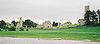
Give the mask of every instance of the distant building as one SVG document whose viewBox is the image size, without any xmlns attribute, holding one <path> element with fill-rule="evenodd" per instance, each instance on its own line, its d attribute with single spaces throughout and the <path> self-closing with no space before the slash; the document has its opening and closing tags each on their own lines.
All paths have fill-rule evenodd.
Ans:
<svg viewBox="0 0 100 44">
<path fill-rule="evenodd" d="M 22 18 L 21 16 L 20 19 L 17 24 L 16 28 L 22 27 L 23 23 Z"/>
<path fill-rule="evenodd" d="M 46 21 L 41 24 L 36 26 L 38 27 L 36 28 L 52 28 L 52 25 L 50 21 Z"/>
<path fill-rule="evenodd" d="M 90 10 L 90 8 L 88 4 L 86 7 L 85 5 L 84 16 L 86 16 L 86 12 Z M 85 17 L 84 19 L 86 19 Z"/>
<path fill-rule="evenodd" d="M 79 19 L 78 21 L 78 25 L 82 25 L 81 26 L 85 24 L 85 20 L 83 19 Z"/>
<path fill-rule="evenodd" d="M 59 22 L 58 21 L 58 26 L 63 26 L 63 24 L 62 24 Z"/>
<path fill-rule="evenodd" d="M 82 19 L 79 19 L 78 22 L 79 25 L 85 25 L 85 20 L 86 18 Z M 85 5 L 84 14 L 85 17 L 86 13 L 86 12 L 90 10 L 90 8 L 88 4 L 86 7 Z"/>
<path fill-rule="evenodd" d="M 68 25 L 73 24 L 69 21 L 65 23 L 64 24 L 64 25 Z"/>
</svg>

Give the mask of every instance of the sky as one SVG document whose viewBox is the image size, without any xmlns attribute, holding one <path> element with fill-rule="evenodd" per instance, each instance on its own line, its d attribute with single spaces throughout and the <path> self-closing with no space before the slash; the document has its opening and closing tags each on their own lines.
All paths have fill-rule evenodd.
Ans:
<svg viewBox="0 0 100 44">
<path fill-rule="evenodd" d="M 54 21 L 64 23 L 68 21 L 71 21 L 73 23 L 77 23 L 78 19 L 80 19 L 84 18 L 84 6 L 89 5 L 90 6 L 90 10 L 96 10 L 100 8 L 100 0 L 0 0 L 0 20 L 5 20 L 3 21 L 10 22 L 14 20 L 17 21 L 20 19 L 21 16 L 23 19 L 23 20 L 30 19 L 34 22 L 41 24 L 43 22 L 47 20 L 52 21 L 50 22 Z"/>
</svg>

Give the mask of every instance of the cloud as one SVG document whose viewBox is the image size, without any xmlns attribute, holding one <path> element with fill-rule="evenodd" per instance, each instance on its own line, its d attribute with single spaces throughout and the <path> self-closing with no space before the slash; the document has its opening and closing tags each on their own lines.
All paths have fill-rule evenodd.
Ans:
<svg viewBox="0 0 100 44">
<path fill-rule="evenodd" d="M 45 19 L 42 21 L 47 20 L 64 21 L 68 21 L 66 20 L 70 19 L 70 21 L 76 21 L 81 18 L 83 18 L 84 14 L 84 6 L 86 5 L 90 5 L 91 6 L 91 10 L 94 10 L 92 9 L 97 10 L 95 9 L 100 8 L 99 3 L 100 5 L 99 1 L 100 2 L 99 0 L 0 0 L 0 19 L 3 19 L 7 21 L 11 21 L 15 19 L 15 20 L 18 19 L 20 18 L 18 17 L 22 17 L 26 19 L 27 18 L 36 19 L 38 20 Z M 9 18 L 10 17 L 12 18 Z"/>
</svg>

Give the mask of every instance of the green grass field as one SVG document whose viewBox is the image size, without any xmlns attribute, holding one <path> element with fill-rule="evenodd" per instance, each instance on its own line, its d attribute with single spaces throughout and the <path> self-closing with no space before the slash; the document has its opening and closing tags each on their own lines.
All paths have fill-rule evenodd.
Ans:
<svg viewBox="0 0 100 44">
<path fill-rule="evenodd" d="M 0 31 L 0 36 L 3 37 L 18 37 L 31 38 L 50 38 L 48 39 L 55 38 L 61 38 L 67 40 L 87 40 L 96 41 L 100 42 L 100 26 L 96 27 L 91 27 L 84 26 L 80 27 L 70 28 L 58 29 L 54 30 L 42 29 L 29 29 L 29 31 L 18 31 L 20 29 L 17 29 L 17 31 L 4 31 Z"/>
<path fill-rule="evenodd" d="M 79 26 L 76 24 L 72 24 L 68 25 L 60 26 L 55 27 L 55 28 L 59 27 L 58 28 L 66 27 L 70 27 Z"/>
</svg>

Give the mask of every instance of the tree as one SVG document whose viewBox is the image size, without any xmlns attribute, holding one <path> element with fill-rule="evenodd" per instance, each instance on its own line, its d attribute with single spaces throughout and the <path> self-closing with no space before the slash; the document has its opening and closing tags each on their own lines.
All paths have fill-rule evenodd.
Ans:
<svg viewBox="0 0 100 44">
<path fill-rule="evenodd" d="M 5 21 L 1 20 L 0 23 L 0 28 L 3 29 L 4 29 L 6 25 Z"/>
<path fill-rule="evenodd" d="M 12 21 L 11 24 L 13 24 L 16 28 L 17 22 L 13 21 Z"/>
<path fill-rule="evenodd" d="M 99 17 L 98 16 L 99 22 L 100 24 L 100 10 L 99 9 L 96 11 Z"/>
<path fill-rule="evenodd" d="M 94 10 L 92 11 L 88 10 L 90 11 L 87 11 L 84 17 L 85 21 L 86 21 L 85 24 L 86 25 L 92 25 L 98 23 L 98 20 L 96 12 Z"/>
<path fill-rule="evenodd" d="M 90 15 L 89 18 L 90 16 L 90 23 L 93 24 L 98 23 L 98 19 L 95 11 L 93 10 Z"/>
<path fill-rule="evenodd" d="M 52 26 L 53 25 L 54 26 L 58 26 L 58 23 L 54 21 L 53 22 Z"/>
<path fill-rule="evenodd" d="M 8 22 L 6 22 L 6 25 L 4 29 L 6 31 L 9 29 L 10 25 L 10 23 Z"/>
<path fill-rule="evenodd" d="M 35 23 L 29 19 L 25 20 L 23 23 L 23 27 L 36 27 L 37 25 L 37 23 Z"/>
<path fill-rule="evenodd" d="M 63 24 L 73 24 L 69 21 L 65 23 Z"/>
<path fill-rule="evenodd" d="M 89 16 L 91 13 L 90 9 L 89 11 L 86 12 L 84 17 L 85 21 L 85 25 L 89 25 L 90 23 Z"/>
<path fill-rule="evenodd" d="M 33 27 L 35 27 L 39 24 L 33 22 Z"/>
<path fill-rule="evenodd" d="M 16 27 L 14 26 L 10 26 L 9 31 L 16 31 Z"/>
<path fill-rule="evenodd" d="M 10 25 L 10 23 L 8 22 L 6 22 L 6 26 L 9 27 Z"/>
</svg>

